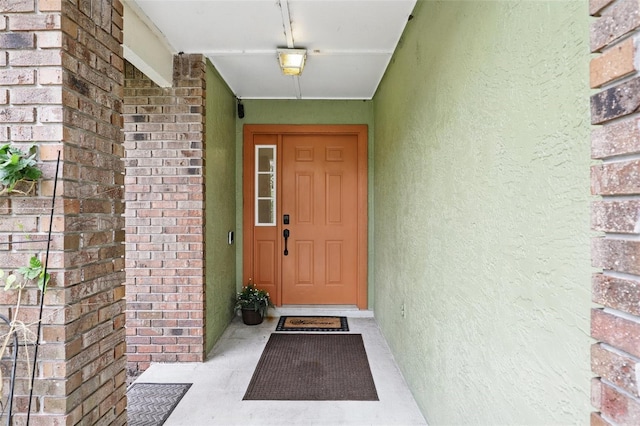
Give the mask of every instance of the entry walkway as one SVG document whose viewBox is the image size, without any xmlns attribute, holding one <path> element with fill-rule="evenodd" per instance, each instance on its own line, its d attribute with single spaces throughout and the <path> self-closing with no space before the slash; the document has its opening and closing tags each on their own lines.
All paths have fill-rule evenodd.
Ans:
<svg viewBox="0 0 640 426">
<path fill-rule="evenodd" d="M 349 319 L 349 332 L 362 334 L 372 373 L 380 401 L 242 401 L 243 397 L 262 352 L 270 335 L 275 329 L 278 318 L 270 318 L 256 326 L 245 326 L 239 317 L 233 320 L 204 363 L 172 364 L 154 364 L 137 379 L 136 383 L 194 383 L 166 421 L 165 426 L 256 425 L 427 425 L 408 388 L 374 319 L 363 315 L 362 311 L 355 311 Z M 276 314 L 296 315 L 301 312 L 285 312 L 281 310 Z M 312 315 L 325 315 L 313 311 Z"/>
</svg>

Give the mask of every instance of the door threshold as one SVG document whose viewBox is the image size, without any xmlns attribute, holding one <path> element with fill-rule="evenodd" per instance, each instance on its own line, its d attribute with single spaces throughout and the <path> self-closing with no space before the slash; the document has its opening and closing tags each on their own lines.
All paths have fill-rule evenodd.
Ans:
<svg viewBox="0 0 640 426">
<path fill-rule="evenodd" d="M 356 305 L 284 305 L 270 309 L 270 313 L 276 316 L 342 316 L 354 318 L 373 318 L 374 314 L 372 310 L 359 310 Z"/>
</svg>

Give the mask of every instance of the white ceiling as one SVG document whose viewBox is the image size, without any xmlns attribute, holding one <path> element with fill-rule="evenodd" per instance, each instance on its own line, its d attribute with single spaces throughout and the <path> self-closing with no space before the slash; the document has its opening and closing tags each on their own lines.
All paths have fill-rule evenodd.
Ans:
<svg viewBox="0 0 640 426">
<path fill-rule="evenodd" d="M 175 52 L 202 53 L 208 57 L 238 98 L 248 99 L 372 99 L 417 0 L 133 0 L 138 7 L 158 29 Z M 307 48 L 308 54 L 306 66 L 300 78 L 281 75 L 276 54 L 277 47 Z"/>
</svg>

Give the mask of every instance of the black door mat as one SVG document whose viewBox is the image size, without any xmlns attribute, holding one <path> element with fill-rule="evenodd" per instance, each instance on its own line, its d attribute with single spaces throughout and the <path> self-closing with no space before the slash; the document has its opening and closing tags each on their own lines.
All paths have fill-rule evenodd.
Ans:
<svg viewBox="0 0 640 426">
<path fill-rule="evenodd" d="M 270 337 L 259 361 L 243 400 L 304 400 L 311 401 L 334 400 L 379 401 L 361 334 L 314 334 L 274 333 Z"/>
<path fill-rule="evenodd" d="M 191 384 L 163 383 L 134 383 L 127 391 L 127 413 L 129 426 L 160 426 L 165 422 L 176 406 L 191 386 Z"/>
<path fill-rule="evenodd" d="M 338 316 L 281 316 L 277 325 L 276 331 L 317 331 L 321 332 L 338 331 L 349 331 L 348 322 L 346 317 Z"/>
</svg>

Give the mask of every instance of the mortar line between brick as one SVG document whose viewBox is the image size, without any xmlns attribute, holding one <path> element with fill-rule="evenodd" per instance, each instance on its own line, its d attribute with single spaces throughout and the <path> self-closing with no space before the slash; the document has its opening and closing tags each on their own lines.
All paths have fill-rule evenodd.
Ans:
<svg viewBox="0 0 640 426">
<path fill-rule="evenodd" d="M 640 317 L 615 309 L 607 307 L 604 307 L 603 312 L 607 313 L 614 316 L 624 319 L 637 324 L 640 324 Z"/>
<path fill-rule="evenodd" d="M 601 377 L 600 380 L 604 383 L 613 388 L 619 393 L 633 400 L 638 404 L 640 405 L 640 398 L 637 397 L 622 388 L 611 382 Z M 611 424 L 615 424 L 617 423 L 613 423 Z"/>
<path fill-rule="evenodd" d="M 612 195 L 606 194 L 602 194 L 597 196 L 601 197 L 601 200 L 599 200 L 594 198 L 592 201 L 604 201 L 608 202 L 617 201 L 636 201 L 640 200 L 640 194 L 637 195 L 631 194 Z"/>
<path fill-rule="evenodd" d="M 639 363 L 640 363 L 640 358 L 637 357 L 633 355 L 623 351 L 615 347 L 603 342 L 598 342 L 602 347 L 611 352 L 623 357 L 629 358 Z"/>
<path fill-rule="evenodd" d="M 619 424 L 613 420 L 613 419 L 609 417 L 604 413 L 601 412 L 599 413 L 603 420 L 604 419 L 609 424 L 613 426 L 617 426 Z"/>
<path fill-rule="evenodd" d="M 618 117 L 613 118 L 602 123 L 595 124 L 589 123 L 592 132 L 596 129 L 604 126 L 608 126 L 623 121 L 628 120 L 632 120 L 635 118 L 640 118 L 640 112 L 636 112 Z M 602 91 L 591 93 L 594 95 L 601 93 Z M 637 74 L 636 77 L 640 75 L 640 74 Z M 596 160 L 601 160 L 599 159 L 593 159 Z"/>
<path fill-rule="evenodd" d="M 623 154 L 605 158 L 601 159 L 602 163 L 605 164 L 623 163 L 624 162 L 635 161 L 640 160 L 640 153 L 633 153 L 631 154 Z"/>
<path fill-rule="evenodd" d="M 640 235 L 636 234 L 614 233 L 610 233 L 608 232 L 604 234 L 605 238 L 610 240 L 625 241 L 640 241 Z"/>
<path fill-rule="evenodd" d="M 640 281 L 640 276 L 628 273 L 610 270 L 605 270 L 604 272 L 603 270 L 603 275 L 608 276 L 613 278 L 617 278 L 627 280 Z"/>
</svg>

